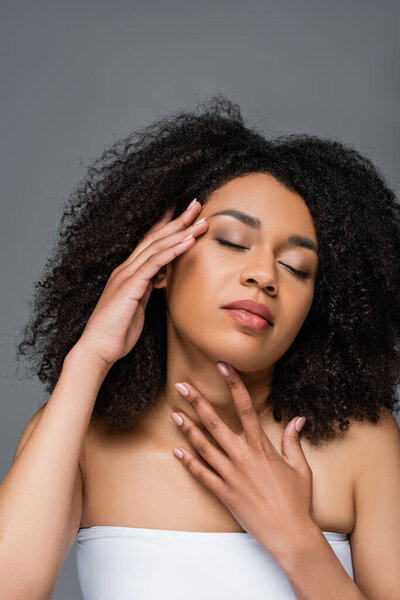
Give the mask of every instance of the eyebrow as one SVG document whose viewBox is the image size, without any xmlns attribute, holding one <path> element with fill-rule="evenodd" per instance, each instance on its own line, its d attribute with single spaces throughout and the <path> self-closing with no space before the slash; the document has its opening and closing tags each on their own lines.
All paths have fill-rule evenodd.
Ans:
<svg viewBox="0 0 400 600">
<path fill-rule="evenodd" d="M 216 212 L 207 217 L 208 219 L 214 216 L 225 215 L 233 217 L 246 225 L 251 227 L 257 230 L 261 230 L 261 223 L 260 219 L 244 212 L 233 209 L 227 209 Z M 293 234 L 286 240 L 290 245 L 297 246 L 309 249 L 313 251 L 318 255 L 318 248 L 314 241 L 307 237 L 297 234 Z"/>
</svg>

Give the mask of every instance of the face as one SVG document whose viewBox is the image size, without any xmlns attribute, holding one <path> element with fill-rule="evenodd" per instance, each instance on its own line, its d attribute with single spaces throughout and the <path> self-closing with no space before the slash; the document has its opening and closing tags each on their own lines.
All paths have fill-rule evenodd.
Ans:
<svg viewBox="0 0 400 600">
<path fill-rule="evenodd" d="M 289 190 L 269 174 L 255 173 L 233 179 L 216 190 L 202 209 L 195 222 L 206 216 L 209 224 L 206 232 L 197 237 L 193 246 L 167 265 L 164 277 L 154 287 L 164 287 L 170 320 L 179 338 L 188 349 L 195 348 L 215 362 L 219 360 L 226 361 L 239 371 L 250 373 L 270 368 L 286 352 L 298 333 L 309 311 L 313 297 L 319 257 L 312 248 L 297 245 L 299 238 L 307 238 L 306 246 L 318 245 L 312 217 L 302 196 Z M 267 306 L 273 318 L 273 325 L 265 329 L 256 329 L 234 319 L 231 312 L 223 308 L 227 303 L 248 298 Z M 246 213 L 245 222 L 226 214 L 214 214 L 226 210 Z M 292 236 L 299 236 L 291 242 L 287 240 Z M 227 242 L 240 247 L 230 247 Z"/>
</svg>

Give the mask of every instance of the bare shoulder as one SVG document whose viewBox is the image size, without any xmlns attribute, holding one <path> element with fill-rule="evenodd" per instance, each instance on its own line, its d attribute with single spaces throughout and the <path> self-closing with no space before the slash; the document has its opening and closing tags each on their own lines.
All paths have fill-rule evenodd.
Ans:
<svg viewBox="0 0 400 600">
<path fill-rule="evenodd" d="M 351 427 L 352 457 L 355 475 L 354 488 L 355 526 L 350 537 L 353 565 L 356 582 L 368 598 L 386 598 L 390 600 L 400 597 L 400 572 L 397 567 L 400 554 L 400 513 L 398 509 L 400 498 L 400 428 L 393 414 L 386 408 L 382 408 L 379 420 L 375 423 L 369 421 L 353 422 Z"/>
<path fill-rule="evenodd" d="M 386 447 L 391 444 L 400 444 L 400 428 L 395 418 L 389 409 L 385 407 L 381 407 L 378 422 L 373 422 L 368 419 L 361 421 L 352 420 L 350 428 L 350 439 L 355 451 L 364 452 L 368 446 L 370 453 L 372 449 L 371 444 L 377 445 L 377 449 L 382 447 L 382 443 Z"/>
<path fill-rule="evenodd" d="M 360 508 L 361 503 L 366 502 L 366 491 L 370 492 L 373 487 L 384 477 L 388 479 L 396 473 L 400 472 L 400 428 L 395 418 L 389 409 L 382 407 L 379 420 L 375 423 L 368 420 L 360 422 L 353 421 L 352 426 L 351 442 L 356 475 L 355 480 L 355 499 L 356 507 Z"/>
<path fill-rule="evenodd" d="M 349 438 L 351 453 L 355 475 L 354 484 L 355 500 L 360 487 L 361 479 L 368 479 L 372 485 L 374 478 L 374 470 L 391 469 L 400 464 L 400 428 L 395 418 L 389 409 L 385 407 L 381 407 L 378 421 L 374 422 L 368 419 L 361 421 L 352 420 L 350 425 Z"/>
<path fill-rule="evenodd" d="M 39 421 L 47 405 L 47 402 L 38 408 L 30 418 L 21 434 L 14 453 L 13 462 L 15 461 L 22 450 Z M 94 440 L 99 434 L 100 428 L 91 422 L 89 426 L 83 442 L 80 458 L 80 465 L 82 469 L 86 452 L 92 440 Z"/>
</svg>

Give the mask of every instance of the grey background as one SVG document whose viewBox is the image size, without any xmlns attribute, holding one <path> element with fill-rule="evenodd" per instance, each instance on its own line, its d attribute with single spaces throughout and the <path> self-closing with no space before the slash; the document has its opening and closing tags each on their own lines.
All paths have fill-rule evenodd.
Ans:
<svg viewBox="0 0 400 600">
<path fill-rule="evenodd" d="M 332 137 L 353 145 L 375 162 L 397 193 L 399 188 L 399 29 L 400 5 L 394 1 L 343 0 L 209 1 L 83 1 L 3 3 L 0 26 L 1 98 L 1 245 L 2 281 L 0 334 L 2 351 L 0 481 L 9 470 L 18 440 L 28 420 L 46 397 L 38 382 L 15 378 L 14 348 L 19 327 L 27 320 L 33 282 L 42 270 L 67 197 L 85 171 L 87 164 L 114 140 L 168 112 L 192 107 L 219 90 L 239 104 L 248 123 L 259 123 L 271 133 L 303 132 Z M 73 547 L 63 567 L 54 597 L 58 600 L 81 598 Z"/>
</svg>

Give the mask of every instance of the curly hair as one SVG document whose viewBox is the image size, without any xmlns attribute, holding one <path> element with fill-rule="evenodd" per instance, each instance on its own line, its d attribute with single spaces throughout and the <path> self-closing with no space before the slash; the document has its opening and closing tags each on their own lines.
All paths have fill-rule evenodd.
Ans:
<svg viewBox="0 0 400 600">
<path fill-rule="evenodd" d="M 287 422 L 297 414 L 308 417 L 301 433 L 316 447 L 336 438 L 349 428 L 352 419 L 378 421 L 382 407 L 395 411 L 399 410 L 396 394 L 400 369 L 399 344 L 400 316 L 400 206 L 377 167 L 357 151 L 337 141 L 304 134 L 288 134 L 269 139 L 245 123 L 238 105 L 218 93 L 193 110 L 172 113 L 112 144 L 93 161 L 65 204 L 52 254 L 34 286 L 33 310 L 22 332 L 22 340 L 17 346 L 16 357 L 28 356 L 31 368 L 24 367 L 41 380 L 51 395 L 60 376 L 65 356 L 79 339 L 113 269 L 127 258 L 151 226 L 171 207 L 175 207 L 174 218 L 184 211 L 189 201 L 195 196 L 203 206 L 213 191 L 235 177 L 260 172 L 271 174 L 288 189 L 301 195 L 308 207 L 315 224 L 319 249 L 319 262 L 313 301 L 306 319 L 290 347 L 276 363 L 268 402 L 275 420 Z M 166 301 L 162 289 L 154 289 L 148 301 L 143 331 L 132 351 L 113 365 L 102 382 L 91 418 L 115 432 L 128 431 L 157 399 L 166 382 Z"/>
</svg>

